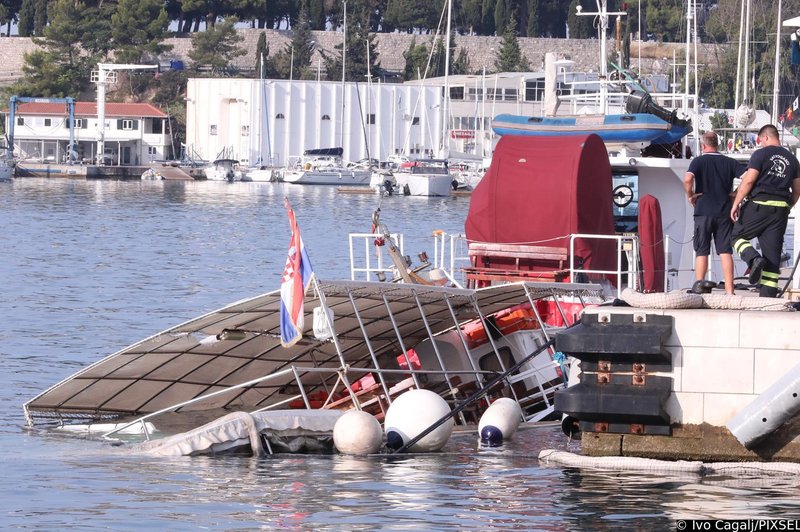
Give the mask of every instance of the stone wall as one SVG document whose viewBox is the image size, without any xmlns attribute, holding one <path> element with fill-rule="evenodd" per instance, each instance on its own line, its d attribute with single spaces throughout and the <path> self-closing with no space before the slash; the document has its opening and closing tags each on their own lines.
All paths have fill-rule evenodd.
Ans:
<svg viewBox="0 0 800 532">
<path fill-rule="evenodd" d="M 558 58 L 574 60 L 578 71 L 598 71 L 599 43 L 596 39 L 519 38 L 520 48 L 534 71 L 542 69 L 545 52 L 555 52 Z M 412 35 L 404 33 L 375 34 L 379 62 L 384 69 L 396 72 L 403 71 L 405 64 L 403 55 L 415 37 L 417 44 L 430 43 L 433 35 Z M 472 71 L 477 73 L 486 68 L 487 72 L 493 72 L 496 53 L 502 47 L 502 38 L 493 36 L 455 36 L 456 47 L 466 49 Z M 22 76 L 23 54 L 37 48 L 30 38 L 16 37 L 0 37 L 0 84 L 8 84 Z M 291 31 L 281 30 L 243 29 L 239 31 L 243 38 L 241 45 L 248 52 L 234 61 L 236 66 L 246 72 L 254 70 L 256 62 L 256 45 L 261 31 L 266 32 L 271 55 L 283 49 L 291 42 Z M 666 44 L 646 43 L 642 46 L 643 73 L 657 72 L 671 73 L 674 51 L 677 63 L 684 61 L 683 45 L 670 43 Z M 187 36 L 169 38 L 166 42 L 173 46 L 173 50 L 164 54 L 161 59 L 177 59 L 189 63 L 188 53 L 191 49 L 191 38 Z M 343 41 L 341 32 L 314 31 L 313 35 L 320 48 L 329 56 L 340 53 L 335 47 Z M 716 64 L 718 48 L 710 45 L 700 45 L 700 64 Z M 632 43 L 632 53 L 635 63 L 638 56 L 637 43 Z M 312 59 L 314 66 L 318 63 L 319 54 L 315 53 Z M 614 45 L 609 41 L 609 50 Z"/>
</svg>

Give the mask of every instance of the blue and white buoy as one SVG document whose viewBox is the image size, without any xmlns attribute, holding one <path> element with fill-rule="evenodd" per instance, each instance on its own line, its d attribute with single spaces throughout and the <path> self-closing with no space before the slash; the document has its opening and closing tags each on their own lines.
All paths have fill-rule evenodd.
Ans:
<svg viewBox="0 0 800 532">
<path fill-rule="evenodd" d="M 387 441 L 387 447 L 395 451 L 419 435 L 450 412 L 449 406 L 444 399 L 432 391 L 422 389 L 408 390 L 396 398 L 387 410 L 384 425 Z M 450 418 L 417 442 L 408 449 L 409 452 L 431 452 L 441 450 L 448 441 L 453 429 L 454 421 Z"/>
<path fill-rule="evenodd" d="M 481 417 L 478 427 L 481 443 L 492 447 L 502 445 L 503 442 L 509 440 L 516 431 L 520 422 L 522 414 L 521 410 L 517 402 L 512 399 L 503 397 L 498 399 L 491 404 Z"/>
</svg>

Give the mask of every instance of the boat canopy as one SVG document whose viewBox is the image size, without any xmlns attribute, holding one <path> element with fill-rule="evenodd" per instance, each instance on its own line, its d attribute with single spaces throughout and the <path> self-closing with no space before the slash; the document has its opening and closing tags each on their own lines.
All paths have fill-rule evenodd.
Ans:
<svg viewBox="0 0 800 532">
<path fill-rule="evenodd" d="M 344 281 L 318 283 L 332 315 L 336 341 L 314 333 L 314 311 L 322 302 L 314 290 L 305 296 L 304 335 L 293 347 L 283 348 L 280 339 L 280 290 L 235 303 L 152 336 L 103 359 L 41 393 L 24 406 L 28 423 L 108 419 L 151 414 L 215 392 L 220 392 L 183 408 L 181 412 L 213 411 L 218 409 L 254 411 L 304 400 L 300 394 L 332 389 L 344 373 L 355 380 L 369 372 L 354 368 L 395 368 L 398 380 L 408 377 L 409 370 L 399 368 L 397 357 L 424 340 L 475 319 L 527 301 L 563 295 L 600 296 L 600 286 L 591 284 L 519 283 L 474 290 L 408 284 Z"/>
<path fill-rule="evenodd" d="M 599 136 L 593 134 L 585 136 L 532 137 L 528 136 L 503 136 L 498 143 L 489 170 L 473 192 L 465 226 L 466 237 L 471 242 L 522 244 L 560 248 L 569 248 L 569 237 L 573 234 L 614 235 L 611 169 L 605 145 Z M 604 240 L 577 238 L 575 246 L 575 256 L 583 260 L 583 269 L 610 270 L 616 269 L 616 255 L 613 242 Z"/>
</svg>

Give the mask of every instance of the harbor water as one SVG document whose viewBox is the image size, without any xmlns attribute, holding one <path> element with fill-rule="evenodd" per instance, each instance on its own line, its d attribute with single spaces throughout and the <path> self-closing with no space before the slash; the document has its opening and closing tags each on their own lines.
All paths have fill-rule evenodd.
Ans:
<svg viewBox="0 0 800 532">
<path fill-rule="evenodd" d="M 133 182 L 22 178 L 0 185 L 0 406 L 0 529 L 161 530 L 206 529 L 389 530 L 570 530 L 665 529 L 686 518 L 790 518 L 800 513 L 800 479 L 780 476 L 720 477 L 674 476 L 540 467 L 536 456 L 543 449 L 579 450 L 579 442 L 571 442 L 553 425 L 522 430 L 503 448 L 479 450 L 475 433 L 460 433 L 439 453 L 419 456 L 387 457 L 314 456 L 143 458 L 105 442 L 71 437 L 50 429 L 27 429 L 22 408 L 24 402 L 86 365 L 151 334 L 228 303 L 279 288 L 290 234 L 282 198 L 290 198 L 316 273 L 322 279 L 349 278 L 348 232 L 369 232 L 378 197 L 368 194 L 340 194 L 332 187 L 302 187 L 278 184 L 191 182 Z M 432 230 L 463 231 L 469 197 L 432 198 L 388 197 L 381 204 L 382 219 L 391 231 L 405 234 L 407 254 L 433 249 Z"/>
</svg>

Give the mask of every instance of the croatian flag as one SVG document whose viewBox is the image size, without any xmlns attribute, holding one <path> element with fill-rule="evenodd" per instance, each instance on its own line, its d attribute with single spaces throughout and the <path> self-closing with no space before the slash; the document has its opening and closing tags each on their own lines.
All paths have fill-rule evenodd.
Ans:
<svg viewBox="0 0 800 532">
<path fill-rule="evenodd" d="M 293 211 L 287 199 L 285 203 L 288 213 L 291 230 L 291 239 L 286 263 L 282 278 L 280 314 L 281 344 L 285 347 L 293 346 L 301 337 L 304 325 L 304 316 L 303 301 L 305 293 L 313 278 L 313 271 L 311 263 L 303 244 Z"/>
</svg>

